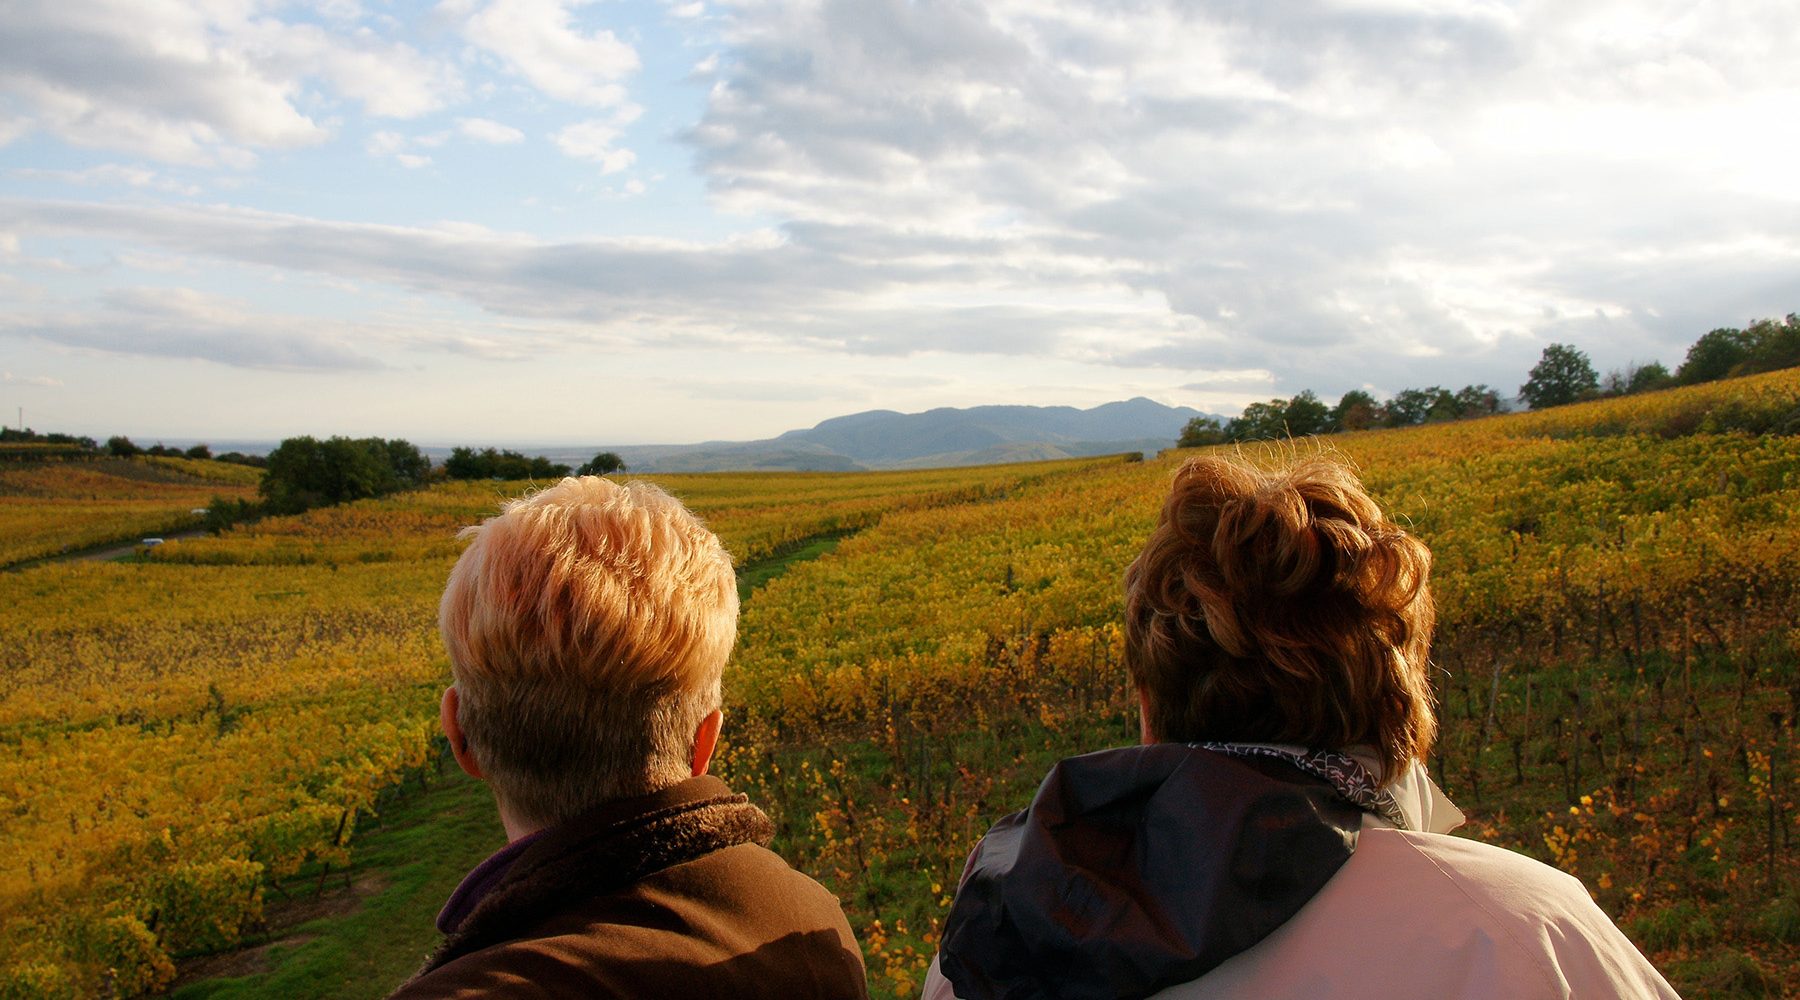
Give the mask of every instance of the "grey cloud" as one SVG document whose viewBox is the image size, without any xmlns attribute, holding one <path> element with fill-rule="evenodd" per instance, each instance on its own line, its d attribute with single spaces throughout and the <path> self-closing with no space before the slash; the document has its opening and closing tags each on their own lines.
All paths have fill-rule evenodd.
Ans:
<svg viewBox="0 0 1800 1000">
<path fill-rule="evenodd" d="M 1753 304 L 1795 300 L 1786 255 L 1739 254 L 1713 268 L 1644 268 L 1631 255 L 1649 246 L 1693 262 L 1707 245 L 1755 233 L 1793 249 L 1794 201 L 1736 191 L 1678 156 L 1649 161 L 1558 145 L 1566 136 L 1495 132 L 1485 113 L 1616 93 L 1605 80 L 1681 62 L 1717 66 L 1722 79 L 1744 80 L 1743 55 L 1763 51 L 1793 15 L 1773 8 L 1671 27 L 1650 51 L 1613 43 L 1604 54 L 1577 33 L 1582 20 L 1545 9 L 1358 10 L 1329 4 L 1249 1 L 1222 4 L 966 5 L 958 3 L 763 5 L 733 25 L 719 92 L 688 139 L 722 197 L 790 214 L 795 241 L 841 259 L 933 246 L 973 274 L 1001 275 L 997 259 L 1021 244 L 971 235 L 957 219 L 982 210 L 1026 223 L 1032 244 L 1126 287 L 1165 294 L 1173 310 L 1203 320 L 1208 334 L 1115 351 L 1116 364 L 1270 368 L 1291 388 L 1438 377 L 1506 383 L 1572 321 L 1530 319 L 1542 311 L 1631 310 L 1637 321 L 1583 326 L 1598 358 L 1692 336 Z M 897 321 L 898 327 L 845 341 L 865 349 L 890 349 L 925 324 Z M 977 334 L 975 323 L 948 317 L 934 343 L 1003 343 Z M 1692 96 L 1679 88 L 1633 94 L 1639 100 Z M 1014 273 L 1020 286 L 1059 275 Z M 1780 67 L 1761 86 L 1796 76 Z M 1445 273 L 1412 273 L 1418 261 Z M 1057 342 L 1040 324 L 1034 339 Z"/>
<path fill-rule="evenodd" d="M 1594 45 L 1578 19 L 1544 7 L 1403 11 L 1267 0 L 1207 4 L 833 0 L 820 4 L 767 0 L 726 16 L 714 92 L 702 119 L 683 135 L 720 206 L 780 219 L 780 240 L 691 245 L 641 240 L 536 241 L 494 234 L 337 223 L 222 209 L 0 202 L 0 222 L 27 232 L 113 237 L 167 250 L 374 282 L 470 302 L 521 327 L 386 342 L 506 358 L 598 337 L 718 351 L 770 344 L 891 356 L 927 351 L 1060 357 L 1188 372 L 1272 371 L 1278 392 L 1479 381 L 1512 389 L 1549 339 L 1577 340 L 1602 366 L 1676 351 L 1709 326 L 1790 310 L 1800 301 L 1800 204 L 1791 185 L 1771 192 L 1684 151 L 1644 158 L 1630 129 L 1685 101 L 1731 110 L 1738 89 L 1800 87 L 1800 71 L 1773 46 L 1796 14 L 1746 8 L 1658 24 L 1657 41 Z M 1555 113 L 1588 100 L 1598 127 L 1618 127 L 1622 153 Z M 1145 300 L 1168 308 L 1146 319 Z"/>
<path fill-rule="evenodd" d="M 83 315 L 5 321 L 0 330 L 12 336 L 29 336 L 67 346 L 127 356 L 204 360 L 234 367 L 288 371 L 338 371 L 371 370 L 387 367 L 368 356 L 313 334 L 276 335 L 254 326 L 217 325 L 203 326 L 119 314 Z"/>
<path fill-rule="evenodd" d="M 383 348 L 460 354 L 489 361 L 520 362 L 576 342 L 609 347 L 604 337 L 506 324 L 471 331 L 462 324 L 423 317 L 378 318 L 352 322 L 254 311 L 243 304 L 183 288 L 117 288 L 88 303 L 41 303 L 34 310 L 18 310 L 0 319 L 0 336 L 32 338 L 65 346 L 126 356 L 196 359 L 235 367 L 307 373 L 384 370 L 395 367 L 374 352 Z"/>
</svg>

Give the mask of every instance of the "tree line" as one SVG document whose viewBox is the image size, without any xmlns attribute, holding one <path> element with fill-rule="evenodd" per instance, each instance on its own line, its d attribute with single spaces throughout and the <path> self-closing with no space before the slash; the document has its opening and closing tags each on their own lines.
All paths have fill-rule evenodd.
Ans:
<svg viewBox="0 0 1800 1000">
<path fill-rule="evenodd" d="M 548 480 L 570 475 L 605 475 L 626 470 L 626 463 L 616 452 L 602 451 L 576 469 L 541 456 L 528 457 L 516 451 L 487 448 L 456 447 L 441 466 L 435 466 L 419 448 L 403 439 L 295 436 L 283 440 L 266 457 L 233 451 L 215 455 L 204 442 L 184 449 L 159 443 L 143 448 L 124 435 L 112 436 L 102 445 L 91 437 L 0 427 L 0 444 L 56 446 L 71 456 L 129 458 L 144 456 L 223 461 L 263 468 L 264 475 L 259 485 L 260 502 L 215 496 L 202 523 L 213 532 L 267 514 L 296 514 L 312 508 L 383 496 L 443 479 Z"/>
<path fill-rule="evenodd" d="M 527 457 L 519 452 L 488 447 L 478 451 L 468 447 L 456 447 L 441 468 L 446 478 L 464 480 L 487 479 L 511 480 L 560 478 L 571 474 L 582 475 L 606 475 L 626 470 L 626 464 L 617 453 L 609 451 L 598 452 L 589 462 L 577 467 L 552 462 L 545 456 Z"/>
<path fill-rule="evenodd" d="M 1785 318 L 1757 320 L 1744 328 L 1714 328 L 1691 345 L 1682 364 L 1672 374 L 1661 362 L 1633 363 L 1599 377 L 1588 356 L 1573 345 L 1554 343 L 1546 347 L 1518 392 L 1518 400 L 1533 410 L 1591 399 L 1632 394 L 1800 366 L 1800 315 L 1789 313 Z M 1226 420 L 1205 416 L 1192 418 L 1182 430 L 1177 446 L 1184 447 L 1307 436 L 1383 427 L 1391 428 L 1493 415 L 1505 407 L 1497 391 L 1482 383 L 1453 391 L 1439 386 L 1403 389 L 1385 402 L 1358 388 L 1345 393 L 1333 407 L 1310 391 L 1248 405 L 1239 417 Z"/>
<path fill-rule="evenodd" d="M 528 457 L 516 451 L 485 448 L 455 447 L 442 466 L 434 467 L 415 445 L 400 439 L 330 437 L 322 441 L 306 436 L 285 439 L 269 455 L 260 489 L 267 513 L 293 513 L 316 507 L 375 497 L 418 487 L 437 479 L 476 480 L 557 479 L 570 474 L 603 475 L 626 470 L 626 465 L 615 452 L 601 452 L 575 470 L 542 456 Z"/>
</svg>

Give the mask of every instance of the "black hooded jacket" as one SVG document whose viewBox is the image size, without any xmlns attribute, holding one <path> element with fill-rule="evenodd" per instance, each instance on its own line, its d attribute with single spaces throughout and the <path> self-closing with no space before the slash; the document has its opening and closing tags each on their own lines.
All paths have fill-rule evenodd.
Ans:
<svg viewBox="0 0 1800 1000">
<path fill-rule="evenodd" d="M 1100 752 L 1063 760 L 1047 775 L 1029 808 L 998 821 L 973 854 L 945 926 L 940 952 L 941 970 L 963 1000 L 1024 1000 L 1028 998 L 1137 998 L 1198 977 L 1271 934 L 1313 897 L 1352 855 L 1363 813 L 1330 782 L 1276 757 L 1238 756 L 1182 744 L 1156 744 Z"/>
</svg>

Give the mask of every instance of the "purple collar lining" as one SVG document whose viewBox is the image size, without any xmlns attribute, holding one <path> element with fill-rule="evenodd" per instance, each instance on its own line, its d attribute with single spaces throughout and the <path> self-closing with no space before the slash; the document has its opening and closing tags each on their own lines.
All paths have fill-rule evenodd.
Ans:
<svg viewBox="0 0 1800 1000">
<path fill-rule="evenodd" d="M 436 925 L 439 931 L 447 935 L 455 932 L 488 894 L 498 885 L 511 867 L 532 843 L 540 838 L 546 831 L 540 830 L 513 841 L 484 860 L 467 874 L 449 898 L 437 917 Z"/>
</svg>

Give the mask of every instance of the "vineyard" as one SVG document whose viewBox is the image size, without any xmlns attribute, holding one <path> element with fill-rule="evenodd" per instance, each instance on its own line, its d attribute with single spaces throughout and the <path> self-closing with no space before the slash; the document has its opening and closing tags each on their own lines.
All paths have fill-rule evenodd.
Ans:
<svg viewBox="0 0 1800 1000">
<path fill-rule="evenodd" d="M 0 577 L 0 638 L 6 650 L 0 685 L 0 815 L 0 997 L 152 993 L 172 981 L 175 957 L 229 947 L 261 922 L 266 900 L 293 895 L 347 862 L 358 822 L 376 813 L 403 781 L 423 781 L 436 772 L 435 705 L 448 670 L 435 633 L 436 598 L 458 549 L 454 536 L 528 483 L 459 484 L 242 526 L 216 538 L 169 542 L 138 562 L 47 564 Z M 664 483 L 710 519 L 739 560 L 766 558 L 803 539 L 855 530 L 890 512 L 973 502 L 1097 464 L 1081 461 L 1022 466 L 847 476 L 673 477 Z"/>
<path fill-rule="evenodd" d="M 1800 864 L 1793 849 L 1800 689 L 1800 371 L 1529 413 L 1242 450 L 1255 461 L 1323 447 L 1355 465 L 1382 502 L 1432 546 L 1441 623 L 1434 658 L 1444 737 L 1429 766 L 1473 820 L 1463 831 L 1574 871 L 1686 997 L 1786 996 L 1800 983 Z M 448 673 L 432 627 L 436 594 L 458 549 L 454 533 L 527 485 L 481 481 L 325 509 L 160 547 L 144 562 L 42 565 L 0 577 L 0 744 L 0 997 L 153 993 L 171 982 L 175 958 L 232 947 L 286 896 L 303 896 L 352 859 L 358 827 L 437 771 L 436 696 Z M 1147 462 L 1101 460 L 897 473 L 658 476 L 718 531 L 741 565 L 753 565 L 825 536 L 843 539 L 827 556 L 796 564 L 748 598 L 727 683 L 726 777 L 776 818 L 778 851 L 838 893 L 864 946 L 876 995 L 915 994 L 966 852 L 996 818 L 1023 805 L 1053 759 L 1134 740 L 1137 720 L 1121 667 L 1120 576 L 1148 531 L 1180 452 Z M 40 494 L 52 504 L 78 491 L 60 479 Z"/>
<path fill-rule="evenodd" d="M 202 519 L 192 511 L 205 508 L 216 498 L 253 499 L 259 474 L 255 469 L 215 462 L 163 457 L 101 459 L 79 458 L 64 460 L 0 465 L 0 567 L 113 541 L 197 527 Z"/>
<path fill-rule="evenodd" d="M 1686 996 L 1785 996 L 1800 986 L 1800 865 L 1795 862 L 1795 711 L 1800 708 L 1800 436 L 1800 372 L 1787 373 L 1537 413 L 1243 450 L 1244 457 L 1277 461 L 1293 451 L 1325 447 L 1358 467 L 1378 498 L 1432 546 L 1441 623 L 1433 659 L 1445 729 L 1430 768 L 1473 819 L 1463 833 L 1517 849 L 1575 873 Z M 839 892 L 862 935 L 876 992 L 902 997 L 916 991 L 967 850 L 996 817 L 1023 804 L 1053 759 L 1135 739 L 1137 709 L 1124 684 L 1120 621 L 1122 572 L 1152 525 L 1178 455 L 1055 478 L 991 503 L 898 514 L 773 583 L 745 608 L 734 682 L 729 775 L 777 813 L 784 853 Z"/>
</svg>

